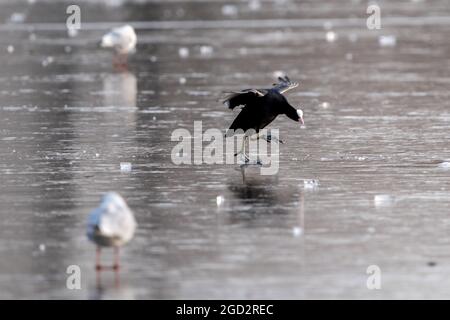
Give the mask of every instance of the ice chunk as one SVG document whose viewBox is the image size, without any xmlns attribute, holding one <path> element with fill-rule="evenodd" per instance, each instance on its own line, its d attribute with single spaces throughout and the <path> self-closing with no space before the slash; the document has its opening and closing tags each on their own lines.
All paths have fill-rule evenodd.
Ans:
<svg viewBox="0 0 450 320">
<path fill-rule="evenodd" d="M 254 11 L 256 11 L 260 9 L 261 7 L 261 2 L 258 0 L 250 0 L 248 4 L 249 8 Z"/>
<path fill-rule="evenodd" d="M 45 252 L 46 248 L 46 245 L 41 243 L 39 246 L 39 251 L 44 252 Z"/>
<path fill-rule="evenodd" d="M 155 55 L 151 56 L 150 56 L 149 60 L 153 63 L 157 61 L 158 60 L 157 56 L 153 56 Z"/>
<path fill-rule="evenodd" d="M 381 47 L 391 47 L 395 46 L 397 41 L 395 36 L 393 35 L 382 35 L 378 37 L 378 42 Z"/>
<path fill-rule="evenodd" d="M 78 30 L 75 28 L 68 28 L 67 32 L 69 37 L 71 37 L 72 38 L 77 36 L 78 34 Z"/>
<path fill-rule="evenodd" d="M 329 43 L 336 41 L 337 37 L 337 34 L 333 31 L 328 31 L 326 34 L 326 38 L 327 42 L 331 42 Z"/>
<path fill-rule="evenodd" d="M 15 49 L 14 46 L 10 45 L 8 45 L 7 50 L 7 52 L 11 54 L 12 53 L 13 53 Z"/>
<path fill-rule="evenodd" d="M 315 179 L 306 179 L 302 182 L 304 182 L 304 188 L 308 190 L 312 190 L 315 189 L 319 187 L 319 180 Z"/>
<path fill-rule="evenodd" d="M 121 172 L 131 172 L 132 168 L 132 164 L 129 162 L 121 162 L 120 164 L 120 168 Z"/>
<path fill-rule="evenodd" d="M 216 199 L 217 206 L 219 207 L 223 204 L 225 200 L 223 196 L 219 195 L 221 196 L 217 196 Z"/>
<path fill-rule="evenodd" d="M 442 162 L 438 164 L 438 167 L 442 169 L 446 169 L 446 170 L 450 169 L 450 162 L 444 161 L 446 162 Z"/>
<path fill-rule="evenodd" d="M 27 16 L 23 13 L 19 12 L 15 12 L 10 16 L 9 21 L 12 23 L 23 23 L 25 21 L 26 17 Z"/>
<path fill-rule="evenodd" d="M 189 49 L 185 47 L 181 47 L 180 49 L 179 47 L 178 53 L 181 58 L 185 58 L 189 57 Z"/>
<path fill-rule="evenodd" d="M 330 107 L 330 103 L 328 102 L 322 102 L 321 105 L 322 108 L 327 109 Z"/>
<path fill-rule="evenodd" d="M 292 233 L 294 237 L 298 237 L 302 235 L 303 233 L 303 229 L 300 227 L 293 227 L 292 229 Z"/>
<path fill-rule="evenodd" d="M 179 83 L 181 84 L 185 84 L 186 82 L 186 78 L 182 77 L 179 78 Z"/>
<path fill-rule="evenodd" d="M 395 197 L 391 195 L 385 194 L 374 195 L 374 203 L 375 207 L 387 207 L 393 205 L 395 202 Z"/>
<path fill-rule="evenodd" d="M 54 62 L 54 58 L 51 56 L 46 57 L 42 62 L 42 66 L 44 67 L 48 67 L 47 66 Z"/>
<path fill-rule="evenodd" d="M 223 5 L 221 10 L 223 15 L 228 16 L 233 16 L 237 15 L 238 11 L 238 9 L 236 5 L 226 4 L 228 5 Z"/>
<path fill-rule="evenodd" d="M 210 56 L 212 55 L 214 50 L 212 46 L 204 45 L 200 47 L 200 54 L 203 56 Z"/>
</svg>

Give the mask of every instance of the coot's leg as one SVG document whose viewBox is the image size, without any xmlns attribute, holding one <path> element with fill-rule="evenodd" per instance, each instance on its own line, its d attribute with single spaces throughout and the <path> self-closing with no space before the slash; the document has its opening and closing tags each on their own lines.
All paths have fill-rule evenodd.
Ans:
<svg viewBox="0 0 450 320">
<path fill-rule="evenodd" d="M 245 151 L 245 143 L 247 138 L 248 137 L 244 135 L 244 136 L 241 147 L 240 151 L 234 154 L 235 157 L 240 154 L 243 153 L 246 158 Z"/>
<path fill-rule="evenodd" d="M 278 143 L 284 144 L 284 141 L 279 139 L 275 137 L 273 137 L 270 135 L 267 136 L 263 135 L 258 137 L 259 138 L 261 138 L 269 143 L 273 140 L 274 141 Z"/>
<path fill-rule="evenodd" d="M 246 146 L 246 142 L 249 142 L 249 138 L 251 137 L 247 136 L 244 136 L 243 145 L 243 154 L 245 162 L 246 163 L 248 163 L 250 160 L 249 155 L 247 155 L 246 150 L 248 150 L 248 148 Z"/>
</svg>

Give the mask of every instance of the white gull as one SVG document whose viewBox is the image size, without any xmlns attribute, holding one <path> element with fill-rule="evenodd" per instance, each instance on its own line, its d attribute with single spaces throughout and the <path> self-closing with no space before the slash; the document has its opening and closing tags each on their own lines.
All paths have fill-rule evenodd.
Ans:
<svg viewBox="0 0 450 320">
<path fill-rule="evenodd" d="M 87 234 L 88 238 L 97 245 L 96 270 L 102 269 L 100 258 L 101 247 L 114 247 L 115 259 L 113 269 L 119 269 L 119 247 L 125 244 L 132 239 L 137 225 L 133 213 L 127 205 L 124 199 L 118 194 L 114 192 L 109 192 L 104 195 L 99 206 L 91 212 L 88 219 Z"/>
</svg>

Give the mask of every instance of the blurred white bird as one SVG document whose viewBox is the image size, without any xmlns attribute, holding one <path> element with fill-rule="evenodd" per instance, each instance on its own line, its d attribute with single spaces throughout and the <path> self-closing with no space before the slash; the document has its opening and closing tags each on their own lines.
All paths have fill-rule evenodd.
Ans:
<svg viewBox="0 0 450 320">
<path fill-rule="evenodd" d="M 114 192 L 109 192 L 103 196 L 100 206 L 95 209 L 91 212 L 88 220 L 87 235 L 89 239 L 97 245 L 96 266 L 97 271 L 102 269 L 100 257 L 101 251 L 101 247 L 114 247 L 115 255 L 113 269 L 119 269 L 119 247 L 125 244 L 133 237 L 137 224 L 133 214 L 122 197 L 118 194 Z"/>
<path fill-rule="evenodd" d="M 106 48 L 113 48 L 116 53 L 114 60 L 114 64 L 121 66 L 126 66 L 127 62 L 128 55 L 135 52 L 136 45 L 137 41 L 137 37 L 135 31 L 133 27 L 129 25 L 125 25 L 114 29 L 108 33 L 103 36 L 101 42 L 101 47 Z"/>
</svg>

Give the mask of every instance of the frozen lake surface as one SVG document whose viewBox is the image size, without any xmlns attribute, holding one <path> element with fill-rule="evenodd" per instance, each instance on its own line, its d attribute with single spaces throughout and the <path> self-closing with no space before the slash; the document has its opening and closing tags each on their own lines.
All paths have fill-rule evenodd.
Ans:
<svg viewBox="0 0 450 320">
<path fill-rule="evenodd" d="M 0 291 L 0 298 L 128 299 L 335 298 L 444 298 L 450 295 L 450 74 L 450 8 L 447 0 L 390 2 L 380 1 L 383 29 L 370 31 L 365 27 L 366 1 L 345 1 L 324 5 L 312 0 L 296 4 L 290 1 L 210 2 L 157 2 L 144 5 L 104 6 L 91 1 L 81 3 L 83 28 L 76 37 L 69 37 L 64 27 L 66 4 L 0 2 Z M 277 176 L 262 176 L 252 166 L 243 171 L 236 165 L 173 165 L 170 154 L 175 144 L 169 138 L 175 128 L 193 129 L 194 121 L 203 121 L 203 128 L 227 128 L 236 115 L 217 101 L 222 90 L 269 86 L 281 71 L 301 85 L 287 94 L 290 103 L 304 109 L 306 125 L 303 129 L 285 117 L 279 117 L 271 126 L 279 129 L 285 144 L 280 146 L 280 170 Z M 117 280 L 110 271 L 97 276 L 94 267 L 95 248 L 85 236 L 87 214 L 97 206 L 103 193 L 112 190 L 119 192 L 134 211 L 139 225 L 134 240 L 122 250 L 123 267 Z M 135 21 L 139 40 L 137 52 L 131 59 L 128 73 L 113 70 L 110 53 L 98 49 L 97 42 L 106 29 L 122 21 Z M 82 290 L 66 289 L 66 267 L 79 264 L 82 272 Z M 382 273 L 382 290 L 368 290 L 366 268 L 378 264 Z M 121 163 L 131 163 L 131 170 L 122 170 Z M 112 259 L 112 253 L 105 251 L 104 259 Z"/>
</svg>

